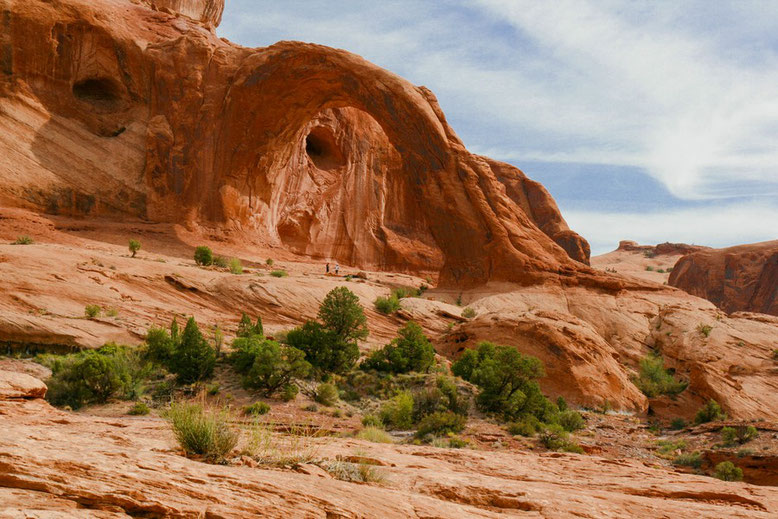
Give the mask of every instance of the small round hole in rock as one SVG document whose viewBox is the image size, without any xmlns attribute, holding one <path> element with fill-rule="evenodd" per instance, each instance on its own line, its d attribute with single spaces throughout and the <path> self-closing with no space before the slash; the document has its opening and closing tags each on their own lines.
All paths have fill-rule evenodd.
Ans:
<svg viewBox="0 0 778 519">
<path fill-rule="evenodd" d="M 305 149 L 306 153 L 315 166 L 319 169 L 326 170 L 333 169 L 344 165 L 346 161 L 344 156 L 338 145 L 334 134 L 330 129 L 323 127 L 317 127 L 312 129 L 305 139 Z"/>
<path fill-rule="evenodd" d="M 110 112 L 118 110 L 121 106 L 122 102 L 121 90 L 118 84 L 113 80 L 106 78 L 91 78 L 76 82 L 73 86 L 73 93 L 76 98 L 81 101 L 89 104 L 99 111 L 106 112 Z"/>
</svg>

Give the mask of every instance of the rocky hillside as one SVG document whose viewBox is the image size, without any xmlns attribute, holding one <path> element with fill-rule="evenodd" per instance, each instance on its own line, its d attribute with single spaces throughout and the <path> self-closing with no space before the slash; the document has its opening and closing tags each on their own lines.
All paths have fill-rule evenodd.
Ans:
<svg viewBox="0 0 778 519">
<path fill-rule="evenodd" d="M 681 258 L 669 279 L 670 284 L 692 294 L 709 300 L 726 312 L 742 311 L 778 315 L 778 241 L 766 242 L 720 249 L 700 251 L 689 254 Z"/>
</svg>

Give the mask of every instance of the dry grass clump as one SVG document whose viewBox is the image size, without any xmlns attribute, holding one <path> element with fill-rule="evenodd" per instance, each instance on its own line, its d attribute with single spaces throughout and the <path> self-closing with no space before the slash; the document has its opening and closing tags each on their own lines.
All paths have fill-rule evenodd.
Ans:
<svg viewBox="0 0 778 519">
<path fill-rule="evenodd" d="M 229 425 L 229 413 L 225 410 L 215 410 L 205 409 L 201 404 L 174 403 L 166 415 L 179 444 L 189 455 L 202 455 L 206 460 L 216 463 L 221 462 L 237 445 L 240 433 Z"/>
<path fill-rule="evenodd" d="M 240 453 L 251 457 L 260 464 L 274 466 L 291 466 L 306 463 L 312 463 L 318 459 L 320 450 L 323 446 L 320 440 L 324 435 L 320 430 L 311 425 L 294 425 L 289 428 L 288 434 L 282 434 L 275 432 L 273 424 L 255 421 L 248 427 L 247 434 L 248 438 Z"/>
</svg>

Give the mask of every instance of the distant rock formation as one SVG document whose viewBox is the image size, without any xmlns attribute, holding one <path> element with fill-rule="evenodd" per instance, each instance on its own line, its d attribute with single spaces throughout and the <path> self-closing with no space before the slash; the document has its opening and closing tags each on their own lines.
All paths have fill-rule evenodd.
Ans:
<svg viewBox="0 0 778 519">
<path fill-rule="evenodd" d="M 778 240 L 760 243 L 700 251 L 682 257 L 677 263 L 669 279 L 669 284 L 682 289 L 689 293 L 709 300 L 726 312 L 745 311 L 778 315 Z"/>
<path fill-rule="evenodd" d="M 651 245 L 639 245 L 636 241 L 623 240 L 619 242 L 618 250 L 623 251 L 629 251 L 633 252 L 638 251 L 650 256 L 688 254 L 699 251 L 711 249 L 709 247 L 679 243 L 673 243 L 667 242 L 659 244 L 655 246 Z"/>
<path fill-rule="evenodd" d="M 568 228 L 549 192 L 512 166 L 470 154 L 448 124 L 433 94 L 351 53 L 317 45 L 286 41 L 260 50 L 243 48 L 218 38 L 211 28 L 219 23 L 224 6 L 222 0 L 3 1 L 0 36 L 0 180 L 0 198 L 5 204 L 70 215 L 127 215 L 156 221 L 178 223 L 229 239 L 280 246 L 313 257 L 328 257 L 357 267 L 439 273 L 443 284 L 473 286 L 496 280 L 532 284 L 577 272 L 598 276 L 581 264 L 589 261 L 589 243 Z"/>
</svg>

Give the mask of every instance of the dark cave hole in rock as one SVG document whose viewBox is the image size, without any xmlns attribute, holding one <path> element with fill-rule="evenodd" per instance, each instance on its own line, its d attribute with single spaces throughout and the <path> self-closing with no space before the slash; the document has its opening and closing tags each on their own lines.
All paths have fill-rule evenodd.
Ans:
<svg viewBox="0 0 778 519">
<path fill-rule="evenodd" d="M 116 111 L 122 106 L 122 98 L 121 89 L 117 83 L 113 80 L 108 78 L 89 78 L 75 83 L 72 90 L 74 95 L 77 99 L 90 105 L 98 111 L 103 112 L 111 112 Z"/>
<path fill-rule="evenodd" d="M 309 158 L 318 169 L 327 170 L 334 169 L 344 165 L 346 161 L 345 157 L 338 145 L 334 134 L 330 129 L 323 127 L 314 127 L 306 137 L 305 142 L 305 150 Z"/>
</svg>

